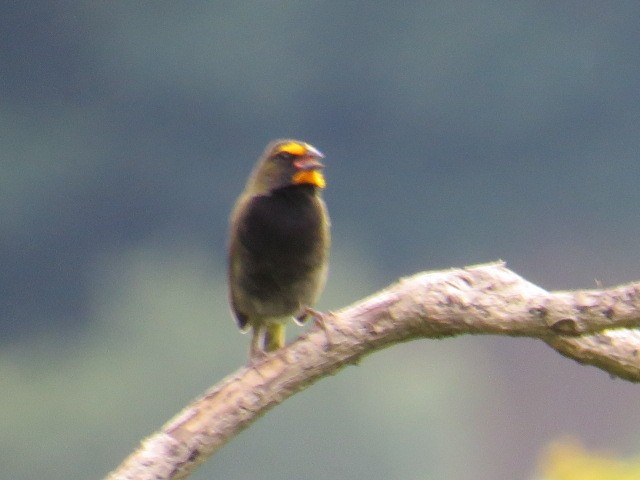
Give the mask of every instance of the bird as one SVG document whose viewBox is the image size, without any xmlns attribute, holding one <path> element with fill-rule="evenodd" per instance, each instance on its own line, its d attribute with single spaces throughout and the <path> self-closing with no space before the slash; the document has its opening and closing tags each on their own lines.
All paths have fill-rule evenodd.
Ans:
<svg viewBox="0 0 640 480">
<path fill-rule="evenodd" d="M 322 314 L 312 308 L 326 284 L 331 239 L 329 214 L 321 193 L 325 186 L 323 154 L 309 143 L 291 139 L 279 139 L 269 143 L 253 169 L 242 192 L 236 201 L 229 220 L 228 271 L 229 303 L 238 326 L 243 333 L 251 329 L 250 359 L 256 359 L 285 346 L 285 326 L 290 317 L 300 324 L 310 317 L 321 321 Z"/>
</svg>

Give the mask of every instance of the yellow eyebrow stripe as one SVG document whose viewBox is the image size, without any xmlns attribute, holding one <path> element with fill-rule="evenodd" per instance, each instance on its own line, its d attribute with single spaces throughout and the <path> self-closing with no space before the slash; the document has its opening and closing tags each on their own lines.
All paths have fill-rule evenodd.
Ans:
<svg viewBox="0 0 640 480">
<path fill-rule="evenodd" d="M 289 142 L 279 146 L 276 153 L 287 153 L 292 155 L 299 156 L 303 155 L 307 153 L 307 148 L 306 144 L 304 144 L 297 142 Z"/>
</svg>

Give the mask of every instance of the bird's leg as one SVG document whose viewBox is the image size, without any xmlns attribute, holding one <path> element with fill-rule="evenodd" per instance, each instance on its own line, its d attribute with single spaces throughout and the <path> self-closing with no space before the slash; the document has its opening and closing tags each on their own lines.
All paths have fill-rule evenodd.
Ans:
<svg viewBox="0 0 640 480">
<path fill-rule="evenodd" d="M 252 336 L 250 348 L 250 358 L 251 364 L 259 360 L 264 357 L 265 353 L 263 346 L 264 342 L 264 338 L 266 329 L 264 324 L 259 323 L 252 326 Z"/>
<path fill-rule="evenodd" d="M 265 329 L 264 338 L 264 352 L 269 352 L 277 350 L 285 346 L 285 325 L 279 322 L 275 322 L 267 325 Z"/>
</svg>

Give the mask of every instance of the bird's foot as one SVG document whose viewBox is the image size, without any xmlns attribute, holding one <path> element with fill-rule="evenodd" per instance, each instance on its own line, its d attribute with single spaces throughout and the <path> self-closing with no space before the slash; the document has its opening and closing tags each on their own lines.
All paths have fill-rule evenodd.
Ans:
<svg viewBox="0 0 640 480">
<path fill-rule="evenodd" d="M 319 311 L 309 307 L 305 307 L 302 312 L 298 315 L 294 317 L 296 323 L 301 325 L 305 323 L 309 318 L 316 320 L 320 317 L 322 317 L 323 313 Z"/>
<path fill-rule="evenodd" d="M 262 350 L 251 350 L 250 353 L 248 361 L 247 366 L 251 367 L 255 367 L 259 364 L 266 358 L 267 354 L 268 353 Z"/>
<path fill-rule="evenodd" d="M 301 324 L 302 324 L 309 319 L 313 319 L 315 325 L 319 327 L 324 331 L 327 343 L 327 351 L 333 344 L 329 329 L 327 325 L 326 320 L 328 316 L 333 315 L 330 313 L 326 314 L 320 311 L 307 307 L 302 314 L 296 317 L 296 321 Z"/>
</svg>

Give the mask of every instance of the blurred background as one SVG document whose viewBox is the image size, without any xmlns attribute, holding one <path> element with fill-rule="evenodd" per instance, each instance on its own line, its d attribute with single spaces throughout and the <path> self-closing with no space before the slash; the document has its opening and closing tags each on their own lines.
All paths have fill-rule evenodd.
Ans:
<svg viewBox="0 0 640 480">
<path fill-rule="evenodd" d="M 326 200 L 332 216 L 334 242 L 329 283 L 319 308 L 338 309 L 410 273 L 504 259 L 510 268 L 546 289 L 590 288 L 640 280 L 640 187 L 640 2 L 519 2 L 501 0 L 486 2 L 187 2 L 20 2 L 6 2 L 0 9 L 0 384 L 0 478 L 98 479 L 114 468 L 141 440 L 175 414 L 184 404 L 246 362 L 249 338 L 239 334 L 226 305 L 225 248 L 228 212 L 267 141 L 283 136 L 307 140 L 326 154 Z M 231 442 L 191 478 L 539 479 L 541 459 L 550 443 L 568 436 L 586 447 L 624 458 L 640 453 L 639 387 L 561 357 L 538 341 L 510 338 L 467 337 L 400 345 L 374 355 L 290 399 Z"/>
</svg>

